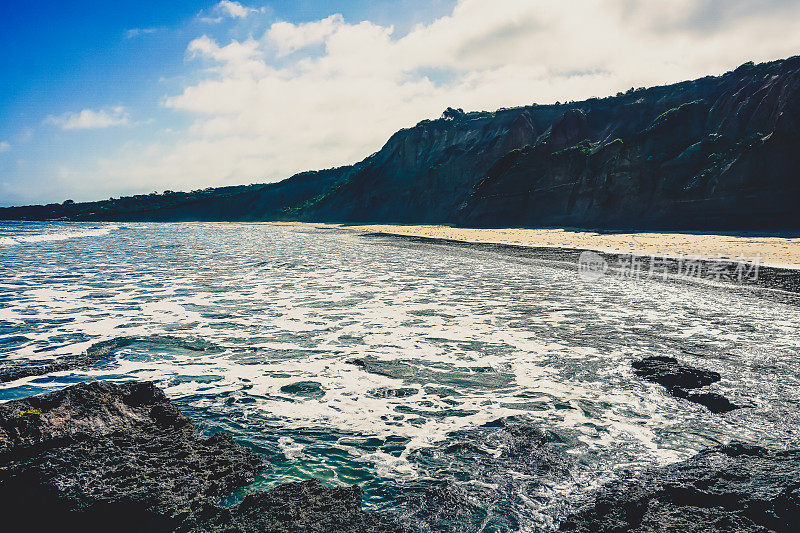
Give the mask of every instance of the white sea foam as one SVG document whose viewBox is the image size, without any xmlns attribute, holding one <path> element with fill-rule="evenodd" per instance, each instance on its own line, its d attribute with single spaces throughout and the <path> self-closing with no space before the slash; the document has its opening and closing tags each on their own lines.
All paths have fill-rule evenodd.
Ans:
<svg viewBox="0 0 800 533">
<path fill-rule="evenodd" d="M 57 231 L 46 231 L 54 228 L 44 227 L 45 232 L 39 233 L 21 233 L 10 236 L 4 236 L 0 237 L 0 245 L 11 246 L 26 243 L 40 243 L 90 237 L 95 237 L 107 235 L 120 228 L 115 225 L 104 225 L 102 226 L 85 229 L 78 227 L 59 227 Z"/>
<path fill-rule="evenodd" d="M 327 460 L 295 436 L 281 434 L 277 444 L 263 440 L 276 427 L 290 434 L 315 429 L 384 477 L 410 477 L 417 471 L 410 452 L 446 440 L 451 431 L 472 428 L 504 416 L 523 415 L 566 440 L 572 453 L 592 459 L 597 468 L 671 462 L 713 442 L 736 439 L 800 444 L 798 361 L 799 308 L 706 287 L 612 279 L 584 285 L 573 270 L 446 247 L 409 245 L 264 226 L 188 225 L 130 225 L 130 240 L 87 240 L 82 253 L 58 253 L 57 244 L 23 270 L 17 266 L 31 257 L 21 246 L 0 256 L 1 267 L 12 274 L 0 286 L 5 299 L 0 318 L 13 332 L 4 334 L 7 359 L 45 359 L 83 352 L 98 341 L 135 336 L 152 341 L 125 346 L 93 369 L 61 372 L 0 385 L 0 399 L 20 394 L 25 386 L 44 390 L 66 386 L 73 377 L 153 380 L 209 427 L 221 426 L 296 461 Z M 735 402 L 755 406 L 720 416 L 666 395 L 662 389 L 632 376 L 630 360 L 657 354 L 678 356 L 724 375 L 717 388 Z M 403 452 L 363 451 L 352 442 L 365 438 L 406 440 Z M 281 389 L 301 381 L 317 383 L 322 394 L 296 395 Z M 376 366 L 376 373 L 347 362 L 355 358 Z M 339 459 L 330 459 L 329 468 L 335 472 Z"/>
</svg>

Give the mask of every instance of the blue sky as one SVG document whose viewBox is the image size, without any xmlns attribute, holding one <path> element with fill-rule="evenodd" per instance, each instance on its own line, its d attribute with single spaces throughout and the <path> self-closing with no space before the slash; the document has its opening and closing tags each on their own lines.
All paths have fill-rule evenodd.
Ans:
<svg viewBox="0 0 800 533">
<path fill-rule="evenodd" d="M 780 0 L 761 2 L 702 0 L 578 0 L 569 4 L 543 0 L 463 0 L 210 2 L 123 0 L 115 2 L 6 2 L 0 14 L 0 205 L 96 199 L 135 193 L 277 180 L 301 170 L 351 163 L 380 148 L 392 131 L 438 115 L 447 106 L 481 109 L 606 95 L 628 87 L 670 82 L 723 72 L 747 60 L 764 60 L 800 54 L 800 1 Z"/>
</svg>

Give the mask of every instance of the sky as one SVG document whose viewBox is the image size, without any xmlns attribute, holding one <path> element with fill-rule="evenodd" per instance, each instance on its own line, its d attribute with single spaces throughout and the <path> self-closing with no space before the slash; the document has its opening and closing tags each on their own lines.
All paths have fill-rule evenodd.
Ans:
<svg viewBox="0 0 800 533">
<path fill-rule="evenodd" d="M 0 5 L 0 206 L 98 199 L 158 191 L 277 181 L 297 172 L 353 163 L 378 150 L 394 131 L 437 116 L 448 106 L 479 110 L 607 96 L 632 87 L 657 85 L 724 73 L 747 61 L 763 61 L 800 55 L 800 0 L 514 0 L 186 1 L 118 0 L 114 2 L 17 0 Z"/>
</svg>

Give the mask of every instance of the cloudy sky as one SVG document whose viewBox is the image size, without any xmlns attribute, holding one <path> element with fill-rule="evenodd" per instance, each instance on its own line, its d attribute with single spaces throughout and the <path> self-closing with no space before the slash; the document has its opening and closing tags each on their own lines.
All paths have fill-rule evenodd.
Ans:
<svg viewBox="0 0 800 533">
<path fill-rule="evenodd" d="M 750 59 L 757 62 L 800 54 L 800 0 L 466 0 L 232 1 L 142 0 L 47 2 L 4 2 L 0 16 L 0 205 L 98 199 L 129 194 L 279 180 L 299 171 L 352 163 L 379 149 L 393 131 L 439 115 L 448 106 L 477 110 L 604 96 L 629 88 L 672 82 L 725 72 Z"/>
</svg>

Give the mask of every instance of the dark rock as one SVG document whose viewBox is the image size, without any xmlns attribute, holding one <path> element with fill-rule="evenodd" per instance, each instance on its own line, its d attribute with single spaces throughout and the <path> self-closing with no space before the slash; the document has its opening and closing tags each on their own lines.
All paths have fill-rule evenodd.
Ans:
<svg viewBox="0 0 800 533">
<path fill-rule="evenodd" d="M 575 145 L 582 141 L 588 139 L 591 134 L 585 113 L 579 109 L 568 109 L 553 127 L 549 136 L 545 137 L 549 149 L 553 151 L 562 149 L 566 147 Z"/>
<path fill-rule="evenodd" d="M 528 498 L 535 498 L 535 493 L 546 483 L 565 478 L 572 464 L 563 453 L 550 445 L 546 436 L 533 422 L 523 417 L 510 417 L 496 420 L 476 428 L 452 432 L 439 444 L 413 451 L 408 457 L 424 475 L 418 479 L 388 488 L 385 497 L 393 502 L 392 512 L 404 523 L 410 524 L 415 531 L 514 531 L 523 526 L 532 527 L 535 519 L 524 511 L 530 507 Z"/>
<path fill-rule="evenodd" d="M 563 520 L 560 530 L 585 532 L 662 531 L 687 532 L 744 531 L 797 531 L 800 523 L 800 451 L 777 452 L 743 444 L 733 444 L 706 450 L 686 461 L 665 467 L 652 469 L 630 479 L 615 482 L 600 489 L 592 502 L 585 508 Z"/>
<path fill-rule="evenodd" d="M 386 496 L 391 499 L 394 507 L 391 511 L 404 523 L 411 524 L 414 531 L 424 533 L 442 531 L 465 532 L 476 532 L 481 530 L 481 526 L 489 520 L 489 508 L 453 479 L 437 479 L 425 478 L 404 483 L 385 489 Z M 518 520 L 513 517 L 514 524 Z M 504 516 L 501 520 L 506 521 Z M 497 518 L 494 514 L 492 518 Z"/>
<path fill-rule="evenodd" d="M 224 433 L 204 440 L 197 434 L 190 420 L 151 383 L 132 382 L 120 384 L 95 382 L 76 385 L 65 390 L 0 405 L 0 504 L 4 509 L 4 519 L 17 520 L 31 529 L 32 524 L 97 529 L 111 525 L 115 528 L 169 530 L 181 522 L 199 500 L 214 501 L 253 480 L 256 473 L 264 468 L 262 460 L 251 451 L 236 444 Z"/>
<path fill-rule="evenodd" d="M 268 492 L 256 492 L 248 494 L 238 506 L 231 510 L 211 507 L 190 518 L 180 527 L 179 531 L 205 532 L 226 531 L 258 531 L 280 533 L 317 533 L 339 532 L 343 533 L 390 532 L 400 532 L 404 529 L 377 514 L 365 513 L 361 510 L 362 492 L 358 486 L 330 488 L 323 486 L 317 479 L 280 486 Z"/>
<path fill-rule="evenodd" d="M 139 343 L 155 343 L 181 347 L 194 351 L 204 351 L 213 346 L 206 342 L 189 340 L 166 335 L 152 335 L 150 336 L 134 336 L 120 337 L 98 342 L 89 347 L 84 354 L 73 356 L 63 356 L 57 362 L 40 364 L 10 364 L 0 365 L 0 383 L 12 381 L 26 377 L 43 375 L 55 372 L 87 368 L 110 359 L 117 350 Z"/>
<path fill-rule="evenodd" d="M 636 375 L 669 388 L 678 387 L 685 389 L 690 389 L 704 387 L 720 380 L 721 376 L 716 372 L 703 370 L 680 364 L 675 358 L 664 356 L 652 356 L 632 363 Z"/>
<path fill-rule="evenodd" d="M 381 366 L 377 364 L 373 361 L 364 359 L 357 358 L 355 359 L 351 359 L 345 362 L 361 368 L 370 373 L 390 377 L 395 377 L 389 373 Z"/>
<path fill-rule="evenodd" d="M 69 360 L 52 363 L 33 365 L 24 365 L 18 364 L 4 365 L 0 367 L 0 383 L 10 382 L 27 377 L 43 375 L 51 373 L 70 370 L 87 366 L 91 366 L 94 362 L 79 358 L 69 358 Z"/>
<path fill-rule="evenodd" d="M 399 529 L 380 517 L 361 512 L 359 488 L 330 488 L 314 482 L 286 484 L 268 492 L 249 494 L 240 505 L 227 509 L 220 507 L 219 500 L 252 482 L 256 474 L 267 466 L 258 455 L 234 442 L 229 435 L 222 433 L 203 439 L 186 416 L 152 383 L 130 382 L 119 384 L 97 382 L 75 385 L 61 391 L 0 404 L 0 510 L 6 530 L 163 531 L 183 530 L 268 531 L 395 531 Z"/>
<path fill-rule="evenodd" d="M 720 380 L 721 376 L 717 372 L 699 369 L 680 364 L 675 358 L 664 356 L 652 356 L 632 363 L 635 374 L 649 381 L 663 385 L 673 396 L 706 406 L 712 413 L 723 413 L 739 408 L 724 397 L 716 393 L 710 392 L 690 392 L 691 389 L 702 388 Z"/>
<path fill-rule="evenodd" d="M 726 398 L 718 393 L 708 392 L 697 393 L 695 392 L 688 392 L 683 389 L 675 388 L 670 391 L 674 396 L 685 399 L 689 401 L 703 405 L 715 414 L 728 412 L 741 407 L 732 403 Z"/>
<path fill-rule="evenodd" d="M 319 398 L 325 395 L 325 392 L 320 383 L 312 381 L 302 381 L 283 386 L 280 388 L 281 392 L 307 398 Z"/>
</svg>

